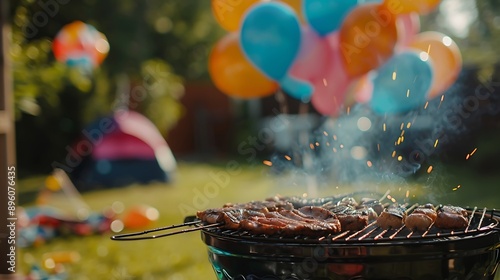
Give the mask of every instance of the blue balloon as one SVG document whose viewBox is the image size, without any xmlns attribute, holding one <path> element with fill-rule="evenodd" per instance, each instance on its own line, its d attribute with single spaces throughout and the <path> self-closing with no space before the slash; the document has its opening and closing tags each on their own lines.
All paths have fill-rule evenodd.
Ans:
<svg viewBox="0 0 500 280">
<path fill-rule="evenodd" d="M 299 21 L 293 9 L 285 4 L 277 2 L 266 2 L 255 6 L 247 13 L 243 21 L 240 33 L 240 44 L 245 55 L 253 65 L 257 67 L 260 71 L 270 78 L 280 83 L 286 92 L 292 96 L 299 99 L 308 99 L 311 95 L 313 91 L 312 86 L 306 82 L 300 81 L 288 76 L 288 72 L 299 52 L 301 44 L 301 30 Z"/>
<path fill-rule="evenodd" d="M 413 52 L 404 52 L 394 56 L 385 64 L 381 66 L 374 76 L 373 81 L 373 94 L 370 103 L 373 110 L 377 113 L 404 113 L 416 108 L 425 104 L 430 89 L 433 81 L 433 71 L 429 60 L 422 60 L 418 54 Z"/>
<path fill-rule="evenodd" d="M 294 98 L 300 100 L 305 103 L 310 101 L 311 96 L 314 91 L 314 87 L 309 83 L 292 77 L 288 75 L 280 81 L 280 85 L 283 89 L 285 93 Z"/>
<path fill-rule="evenodd" d="M 339 29 L 344 19 L 350 11 L 358 5 L 358 0 L 303 0 L 303 10 L 307 21 L 312 28 L 321 36 L 325 36 L 334 31 Z"/>
</svg>

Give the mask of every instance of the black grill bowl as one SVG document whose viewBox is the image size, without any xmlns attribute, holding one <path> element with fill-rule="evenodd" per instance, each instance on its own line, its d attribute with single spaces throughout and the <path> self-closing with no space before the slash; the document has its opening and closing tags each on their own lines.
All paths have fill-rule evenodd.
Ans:
<svg viewBox="0 0 500 280">
<path fill-rule="evenodd" d="M 402 232 L 394 239 L 384 238 L 377 240 L 370 238 L 366 240 L 333 240 L 329 238 L 318 239 L 308 238 L 283 238 L 260 236 L 253 236 L 214 229 L 202 230 L 202 239 L 208 247 L 208 255 L 218 279 L 230 280 L 313 279 L 323 280 L 372 279 L 439 280 L 443 279 L 456 280 L 470 280 L 493 279 L 499 262 L 500 248 L 500 233 L 497 227 L 470 232 L 454 233 L 442 235 L 431 234 L 424 237 L 406 237 L 407 232 Z"/>
</svg>

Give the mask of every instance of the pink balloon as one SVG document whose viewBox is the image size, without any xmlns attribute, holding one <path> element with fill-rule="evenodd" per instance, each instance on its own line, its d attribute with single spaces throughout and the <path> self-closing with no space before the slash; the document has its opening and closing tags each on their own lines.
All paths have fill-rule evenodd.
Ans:
<svg viewBox="0 0 500 280">
<path fill-rule="evenodd" d="M 404 47 L 408 45 L 414 39 L 416 34 L 420 32 L 420 21 L 419 14 L 415 12 L 410 13 L 398 15 L 396 20 L 396 24 L 398 32 L 398 46 Z"/>
<path fill-rule="evenodd" d="M 351 82 L 351 80 L 346 73 L 342 63 L 338 31 L 331 34 L 325 37 L 328 43 L 330 55 L 330 58 L 327 60 L 328 64 L 327 70 L 311 81 L 314 87 L 314 92 L 311 101 L 316 110 L 323 115 L 336 116 L 339 114 L 344 103 L 348 87 Z"/>
<path fill-rule="evenodd" d="M 327 69 L 330 58 L 330 49 L 327 40 L 321 37 L 308 27 L 303 27 L 302 32 L 301 46 L 300 51 L 295 61 L 290 70 L 291 76 L 306 81 L 310 81 L 324 74 Z"/>
<path fill-rule="evenodd" d="M 363 76 L 355 83 L 354 88 L 354 97 L 356 102 L 361 103 L 366 103 L 371 100 L 372 95 L 373 91 L 373 84 L 370 78 L 369 74 L 367 74 Z"/>
</svg>

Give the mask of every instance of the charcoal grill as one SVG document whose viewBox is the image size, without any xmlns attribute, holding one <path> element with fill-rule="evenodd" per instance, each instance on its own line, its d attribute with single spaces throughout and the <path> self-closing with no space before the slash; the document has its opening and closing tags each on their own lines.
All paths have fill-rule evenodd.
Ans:
<svg viewBox="0 0 500 280">
<path fill-rule="evenodd" d="M 256 235 L 246 231 L 226 230 L 219 224 L 204 225 L 193 217 L 188 217 L 185 224 L 141 232 L 114 236 L 113 240 L 132 240 L 157 238 L 201 229 L 201 237 L 208 248 L 208 255 L 218 279 L 225 280 L 292 280 L 305 279 L 330 280 L 381 279 L 406 280 L 472 280 L 493 279 L 500 260 L 500 211 L 474 208 L 468 210 L 470 215 L 468 227 L 462 230 L 443 230 L 432 226 L 425 232 L 413 231 L 405 227 L 395 229 L 383 230 L 372 223 L 358 231 L 349 231 L 318 237 L 299 236 L 291 237 Z M 191 224 L 192 228 L 151 236 L 153 232 L 180 227 Z"/>
</svg>

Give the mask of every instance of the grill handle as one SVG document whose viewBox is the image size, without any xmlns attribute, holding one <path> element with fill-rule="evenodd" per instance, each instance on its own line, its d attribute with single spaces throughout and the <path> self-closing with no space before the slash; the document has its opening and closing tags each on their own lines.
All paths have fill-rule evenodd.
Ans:
<svg viewBox="0 0 500 280">
<path fill-rule="evenodd" d="M 200 226 L 200 220 L 197 220 L 195 216 L 189 216 L 185 218 L 185 219 L 183 224 L 180 224 L 163 227 L 147 230 L 141 232 L 137 232 L 115 235 L 111 236 L 111 240 L 118 241 L 130 241 L 151 239 L 155 239 L 168 236 L 190 232 L 208 228 L 217 227 L 223 225 L 223 223 L 219 223 Z M 151 234 L 157 232 L 170 230 L 188 226 L 196 226 L 193 228 L 184 229 L 160 234 Z"/>
</svg>

